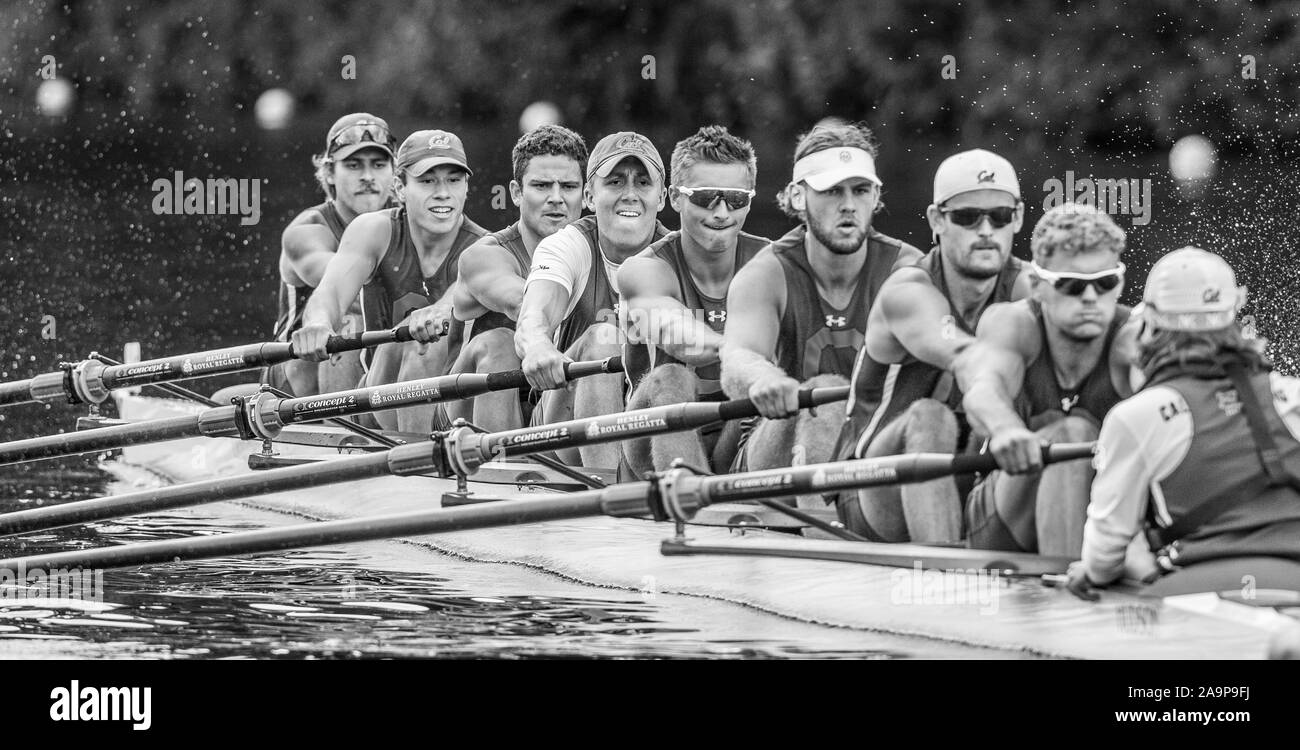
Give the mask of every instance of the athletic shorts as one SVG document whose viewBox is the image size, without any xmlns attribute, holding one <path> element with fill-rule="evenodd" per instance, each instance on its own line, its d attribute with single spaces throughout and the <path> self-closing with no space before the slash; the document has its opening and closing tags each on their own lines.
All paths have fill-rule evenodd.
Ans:
<svg viewBox="0 0 1300 750">
<path fill-rule="evenodd" d="M 995 470 L 985 477 L 974 486 L 967 497 L 964 516 L 964 523 L 967 531 L 966 544 L 968 548 L 978 549 L 1023 552 L 1037 552 L 1022 547 L 1017 541 L 1006 523 L 999 515 L 994 490 L 1002 474 L 1001 470 Z"/>
</svg>

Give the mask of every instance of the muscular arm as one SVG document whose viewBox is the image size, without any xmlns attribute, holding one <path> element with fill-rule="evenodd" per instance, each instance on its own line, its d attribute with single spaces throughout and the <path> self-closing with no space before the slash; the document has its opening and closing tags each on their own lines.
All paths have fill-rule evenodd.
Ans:
<svg viewBox="0 0 1300 750">
<path fill-rule="evenodd" d="M 974 342 L 975 338 L 964 332 L 953 318 L 948 301 L 921 269 L 908 269 L 894 274 L 883 286 L 870 312 L 865 342 L 868 354 L 876 361 L 884 363 L 900 362 L 909 354 L 920 360 L 945 370 L 951 370 L 954 359 Z"/>
<path fill-rule="evenodd" d="M 1035 359 L 1041 345 L 1033 317 L 1025 303 L 1002 303 L 990 307 L 983 315 L 978 327 L 976 341 L 965 349 L 953 362 L 953 371 L 964 396 L 963 403 L 971 425 L 978 431 L 990 437 L 1007 430 L 1023 430 L 1027 428 L 1015 409 L 1014 400 L 1022 388 L 1027 365 Z"/>
<path fill-rule="evenodd" d="M 519 276 L 515 260 L 508 250 L 490 238 L 485 238 L 466 248 L 459 259 L 458 272 L 460 281 L 454 302 L 456 317 L 461 320 L 469 320 L 479 317 L 489 311 L 501 312 L 514 320 L 518 319 L 524 294 L 525 280 Z"/>
<path fill-rule="evenodd" d="M 378 265 L 390 239 L 389 219 L 384 211 L 359 215 L 348 227 L 340 240 L 338 250 L 329 261 L 321 278 L 304 311 L 302 327 L 323 326 L 334 332 L 340 324 L 343 315 Z"/>
<path fill-rule="evenodd" d="M 718 360 L 723 337 L 686 309 L 680 297 L 680 286 L 669 265 L 660 258 L 636 256 L 623 263 L 618 275 L 618 284 L 625 302 L 630 341 L 655 345 L 680 361 L 693 366 L 709 364 Z"/>
<path fill-rule="evenodd" d="M 295 224 L 288 227 L 282 235 L 282 247 L 283 257 L 296 276 L 311 287 L 319 287 L 329 263 L 334 256 L 337 246 L 332 232 L 323 224 Z"/>
<path fill-rule="evenodd" d="M 723 389 L 730 398 L 755 397 L 751 391 L 756 384 L 787 381 L 798 384 L 774 363 L 781 319 L 786 304 L 784 276 L 780 263 L 772 253 L 765 250 L 742 268 L 733 279 L 728 294 L 728 314 L 721 353 Z"/>
</svg>

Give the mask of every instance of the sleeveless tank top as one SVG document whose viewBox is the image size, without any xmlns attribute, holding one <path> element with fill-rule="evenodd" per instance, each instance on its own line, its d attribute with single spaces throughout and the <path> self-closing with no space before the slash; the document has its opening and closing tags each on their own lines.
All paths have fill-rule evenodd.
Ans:
<svg viewBox="0 0 1300 750">
<path fill-rule="evenodd" d="M 1114 386 L 1110 372 L 1110 356 L 1114 337 L 1128 319 L 1131 308 L 1119 304 L 1106 335 L 1101 356 L 1096 364 L 1075 389 L 1068 391 L 1062 388 L 1057 381 L 1049 347 L 1044 320 L 1039 306 L 1031 300 L 1030 305 L 1037 321 L 1041 345 L 1040 355 L 1027 367 L 1018 404 L 1022 418 L 1032 430 L 1042 425 L 1035 425 L 1035 418 L 1049 411 L 1060 411 L 1068 415 L 1075 411 L 1085 412 L 1100 422 L 1111 408 L 1122 399 Z"/>
<path fill-rule="evenodd" d="M 674 231 L 652 245 L 645 251 L 668 263 L 678 281 L 680 295 L 684 306 L 717 333 L 723 333 L 726 319 L 726 295 L 716 298 L 705 295 L 694 282 L 682 249 L 680 231 Z M 634 344 L 628 341 L 624 344 L 623 361 L 628 383 L 633 387 L 656 365 L 680 362 L 660 348 L 646 343 Z M 719 400 L 723 398 L 720 380 L 720 363 L 716 362 L 693 369 L 700 381 L 700 397 L 704 400 Z M 738 235 L 733 274 L 771 242 L 767 239 L 743 232 Z"/>
<path fill-rule="evenodd" d="M 462 250 L 488 233 L 466 216 L 447 256 L 431 276 L 424 276 L 417 251 L 410 235 L 404 206 L 387 210 L 390 222 L 390 240 L 382 259 L 362 291 L 363 302 L 362 307 L 367 331 L 390 328 L 414 310 L 426 306 L 440 298 L 457 278 L 457 263 Z M 453 326 L 453 336 L 461 326 Z"/>
<path fill-rule="evenodd" d="M 291 334 L 301 327 L 302 314 L 313 290 L 310 286 L 289 285 L 280 278 L 277 297 L 277 317 L 274 329 L 274 341 L 288 341 Z M 347 225 L 338 213 L 333 200 L 329 200 L 306 210 L 318 213 L 333 236 L 337 245 Z"/>
<path fill-rule="evenodd" d="M 527 278 L 531 257 L 525 245 L 517 222 L 508 227 L 488 235 L 509 252 L 516 263 L 516 271 L 521 278 Z M 516 324 L 504 313 L 496 311 L 489 311 L 472 321 L 470 339 L 489 330 L 500 328 L 514 330 Z"/>
<path fill-rule="evenodd" d="M 944 403 L 962 418 L 962 396 L 950 373 L 908 355 L 901 363 L 887 364 L 871 359 L 864 345 L 859 353 L 851 380 L 851 393 L 847 404 L 848 420 L 846 430 L 855 443 L 853 457 L 860 457 L 876 434 L 906 410 L 915 401 L 922 398 L 934 398 Z M 971 336 L 975 333 L 952 303 L 944 274 L 941 250 L 936 246 L 916 265 L 926 272 L 934 286 L 949 300 L 952 325 Z M 1011 301 L 1015 283 L 1022 270 L 1022 262 L 1011 256 L 997 277 L 991 293 L 981 309 L 980 314 L 992 304 Z"/>
<path fill-rule="evenodd" d="M 777 365 L 792 378 L 802 381 L 820 374 L 837 374 L 849 379 L 857 355 L 863 344 L 869 310 L 877 292 L 888 276 L 905 244 L 871 229 L 865 244 L 866 259 L 849 302 L 844 308 L 835 308 L 822 298 L 806 254 L 804 240 L 807 229 L 801 225 L 773 243 L 772 248 L 783 269 L 787 291 L 786 308 L 781 320 L 777 349 Z"/>
</svg>

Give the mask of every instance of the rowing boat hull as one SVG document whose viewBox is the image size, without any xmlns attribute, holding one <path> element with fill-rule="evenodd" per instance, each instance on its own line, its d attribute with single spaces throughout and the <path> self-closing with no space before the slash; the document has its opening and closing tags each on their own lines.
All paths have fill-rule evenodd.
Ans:
<svg viewBox="0 0 1300 750">
<path fill-rule="evenodd" d="M 787 618 L 834 627 L 924 637 L 971 645 L 1074 658 L 1263 659 L 1272 633 L 1292 622 L 1273 610 L 1230 604 L 1211 594 L 1154 600 L 1109 591 L 1098 604 L 1083 602 L 1063 591 L 1039 584 L 978 574 L 930 571 L 817 560 L 728 555 L 670 556 L 660 555 L 660 543 L 674 533 L 671 525 L 638 520 L 601 517 L 441 534 L 403 541 L 469 560 L 520 565 L 592 586 L 701 597 L 735 603 Z M 342 519 L 435 507 L 455 482 L 429 477 L 384 477 L 328 487 L 260 496 L 247 502 L 254 506 L 307 519 Z M 258 445 L 229 439 L 195 439 L 126 448 L 118 461 L 147 468 L 175 483 L 248 473 L 247 457 Z M 686 535 L 696 544 L 729 547 L 817 544 L 794 536 L 751 531 L 742 536 L 726 529 L 692 526 Z M 134 421 L 192 412 L 193 406 L 179 401 L 127 395 L 117 397 L 122 418 Z M 314 446 L 276 445 L 285 456 L 325 457 L 338 451 Z M 518 496 L 518 487 L 472 483 L 469 489 L 481 493 Z"/>
</svg>

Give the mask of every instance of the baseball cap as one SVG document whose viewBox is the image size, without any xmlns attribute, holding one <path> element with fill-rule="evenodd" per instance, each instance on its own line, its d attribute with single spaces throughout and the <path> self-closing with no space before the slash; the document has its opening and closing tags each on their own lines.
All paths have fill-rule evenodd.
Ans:
<svg viewBox="0 0 1300 750">
<path fill-rule="evenodd" d="M 665 168 L 659 152 L 650 140 L 641 134 L 629 131 L 623 131 L 608 135 L 601 139 L 592 150 L 588 161 L 587 178 L 607 176 L 625 157 L 634 156 L 642 161 L 648 171 L 657 172 L 662 182 L 665 177 Z"/>
<path fill-rule="evenodd" d="M 404 170 L 412 177 L 418 177 L 437 166 L 450 164 L 461 167 L 472 176 L 462 142 L 455 134 L 441 130 L 421 130 L 413 133 L 407 137 L 398 150 L 396 164 L 397 170 Z"/>
<path fill-rule="evenodd" d="M 1148 275 L 1143 296 L 1143 318 L 1155 328 L 1185 331 L 1206 331 L 1224 329 L 1233 323 L 1237 312 L 1245 301 L 1245 288 L 1237 286 L 1235 274 L 1230 265 L 1216 254 L 1190 246 L 1167 253 L 1156 262 Z"/>
<path fill-rule="evenodd" d="M 388 125 L 383 119 L 366 112 L 348 114 L 336 121 L 327 132 L 326 155 L 336 161 L 340 161 L 363 149 L 376 148 L 386 153 L 390 158 L 394 155 L 392 149 L 395 142 Z"/>
<path fill-rule="evenodd" d="M 874 159 L 868 151 L 855 147 L 834 147 L 813 152 L 797 160 L 793 166 L 792 182 L 804 182 L 817 191 L 827 190 L 844 180 L 856 177 L 866 179 L 879 186 L 883 184 L 877 174 Z"/>
<path fill-rule="evenodd" d="M 946 201 L 959 194 L 984 189 L 1002 190 L 1020 200 L 1020 187 L 1014 168 L 1006 159 L 984 149 L 975 149 L 962 152 L 949 157 L 942 162 L 935 174 L 934 183 L 933 205 L 942 206 Z"/>
</svg>

